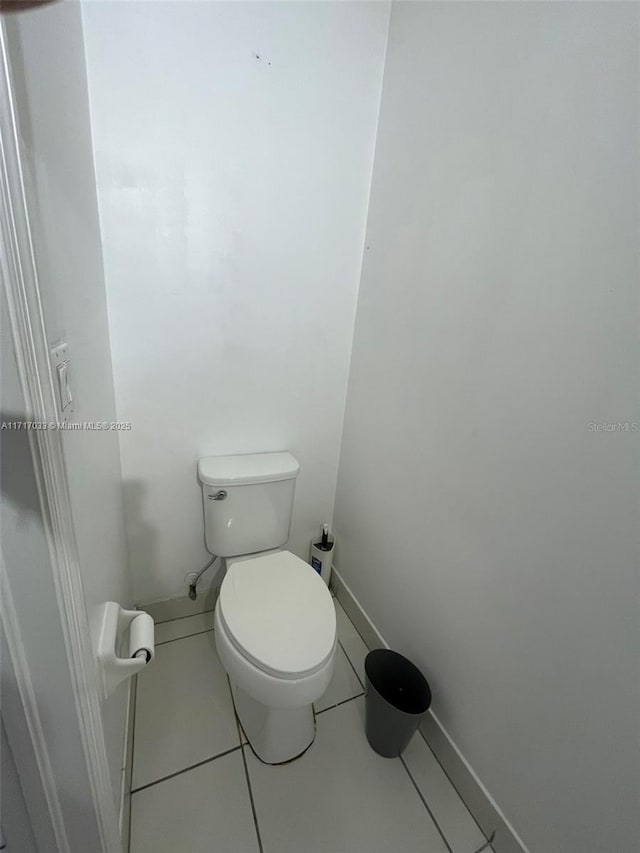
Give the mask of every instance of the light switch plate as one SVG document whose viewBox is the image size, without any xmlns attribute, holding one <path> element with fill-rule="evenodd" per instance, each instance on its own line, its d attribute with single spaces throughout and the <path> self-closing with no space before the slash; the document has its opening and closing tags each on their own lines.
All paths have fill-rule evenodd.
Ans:
<svg viewBox="0 0 640 853">
<path fill-rule="evenodd" d="M 67 424 L 75 412 L 75 401 L 71 386 L 72 374 L 67 342 L 59 342 L 50 349 L 53 382 L 60 421 Z"/>
</svg>

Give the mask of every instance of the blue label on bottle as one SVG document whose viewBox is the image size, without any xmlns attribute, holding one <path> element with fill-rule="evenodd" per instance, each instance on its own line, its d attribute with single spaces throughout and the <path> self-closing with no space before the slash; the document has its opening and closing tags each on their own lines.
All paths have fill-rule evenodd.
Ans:
<svg viewBox="0 0 640 853">
<path fill-rule="evenodd" d="M 311 565 L 320 575 L 322 568 L 322 562 L 315 557 L 311 557 Z"/>
</svg>

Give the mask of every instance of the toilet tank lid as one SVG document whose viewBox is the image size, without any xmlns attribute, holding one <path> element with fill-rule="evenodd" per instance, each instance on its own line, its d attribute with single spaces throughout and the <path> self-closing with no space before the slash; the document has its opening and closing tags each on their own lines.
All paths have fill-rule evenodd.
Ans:
<svg viewBox="0 0 640 853">
<path fill-rule="evenodd" d="M 289 452 L 274 452 L 270 453 L 249 454 L 226 456 L 213 456 L 201 458 L 198 463 L 198 478 L 202 484 L 215 486 L 253 484 L 267 482 L 274 482 L 296 478 L 299 471 L 299 463 Z"/>
</svg>

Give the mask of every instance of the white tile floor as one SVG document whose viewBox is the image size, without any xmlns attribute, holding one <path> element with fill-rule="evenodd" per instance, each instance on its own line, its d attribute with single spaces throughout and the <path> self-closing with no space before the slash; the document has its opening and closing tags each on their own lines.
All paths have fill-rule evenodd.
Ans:
<svg viewBox="0 0 640 853">
<path fill-rule="evenodd" d="M 130 836 L 130 853 L 474 853 L 488 843 L 419 733 L 415 736 L 401 759 L 383 759 L 370 749 L 364 734 L 363 668 L 367 647 L 336 600 L 339 647 L 333 681 L 316 705 L 317 731 L 315 743 L 300 759 L 279 767 L 260 763 L 242 737 L 235 718 L 228 681 L 215 652 L 211 611 L 156 624 L 156 661 L 137 678 Z"/>
</svg>

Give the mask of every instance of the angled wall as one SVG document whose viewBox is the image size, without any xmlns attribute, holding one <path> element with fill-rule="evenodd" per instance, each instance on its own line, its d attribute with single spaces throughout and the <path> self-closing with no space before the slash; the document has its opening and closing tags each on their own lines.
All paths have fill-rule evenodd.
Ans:
<svg viewBox="0 0 640 853">
<path fill-rule="evenodd" d="M 637 4 L 397 3 L 393 6 L 335 510 L 339 570 L 389 642 L 423 667 L 433 686 L 435 712 L 532 853 L 633 853 L 637 850 L 640 759 L 638 752 L 638 468 L 640 435 L 638 321 L 639 132 L 638 15 Z"/>
</svg>

